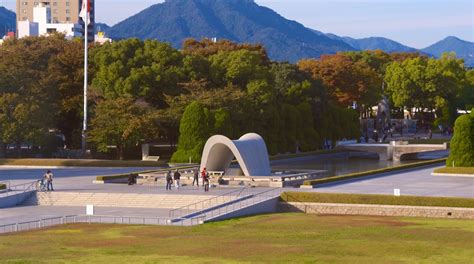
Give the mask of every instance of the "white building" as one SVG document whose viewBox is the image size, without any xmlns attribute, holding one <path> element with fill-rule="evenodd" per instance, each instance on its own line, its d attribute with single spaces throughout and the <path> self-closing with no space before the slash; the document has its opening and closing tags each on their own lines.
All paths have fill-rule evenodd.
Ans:
<svg viewBox="0 0 474 264">
<path fill-rule="evenodd" d="M 51 12 L 51 8 L 49 3 L 38 3 L 38 5 L 33 8 L 33 21 L 18 21 L 18 37 L 20 38 L 28 36 L 38 36 L 47 35 L 56 32 L 62 33 L 68 38 L 79 37 L 83 35 L 80 32 L 80 25 L 72 23 L 52 23 Z"/>
</svg>

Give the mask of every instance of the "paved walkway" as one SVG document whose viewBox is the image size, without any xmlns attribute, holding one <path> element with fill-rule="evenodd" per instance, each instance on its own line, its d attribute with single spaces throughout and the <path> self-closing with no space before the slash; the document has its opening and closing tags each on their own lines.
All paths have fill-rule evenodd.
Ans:
<svg viewBox="0 0 474 264">
<path fill-rule="evenodd" d="M 400 189 L 402 195 L 429 196 L 459 197 L 474 198 L 474 178 L 462 177 L 455 177 L 433 176 L 431 174 L 436 167 L 425 168 L 412 170 L 398 173 L 364 177 L 364 178 L 322 185 L 310 191 L 320 192 L 343 193 L 381 194 L 386 194 L 393 195 L 395 188 Z"/>
</svg>

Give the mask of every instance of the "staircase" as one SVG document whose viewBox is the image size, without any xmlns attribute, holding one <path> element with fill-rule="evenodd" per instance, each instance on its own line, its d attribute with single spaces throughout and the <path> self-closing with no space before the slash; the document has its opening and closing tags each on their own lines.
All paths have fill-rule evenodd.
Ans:
<svg viewBox="0 0 474 264">
<path fill-rule="evenodd" d="M 149 208 L 172 209 L 184 207 L 184 206 L 198 202 L 202 202 L 195 209 L 200 210 L 218 205 L 223 202 L 217 199 L 213 200 L 208 200 L 211 198 L 216 196 L 206 195 L 190 195 L 168 194 L 143 194 L 121 193 L 99 193 L 77 192 L 38 192 L 23 203 L 26 205 L 55 206 L 84 206 L 90 204 L 100 207 L 144 208 Z"/>
</svg>

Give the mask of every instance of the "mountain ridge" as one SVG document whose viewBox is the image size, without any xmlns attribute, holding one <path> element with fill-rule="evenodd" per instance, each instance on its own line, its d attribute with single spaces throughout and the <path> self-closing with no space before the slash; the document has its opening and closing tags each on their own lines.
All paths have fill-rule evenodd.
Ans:
<svg viewBox="0 0 474 264">
<path fill-rule="evenodd" d="M 455 52 L 457 57 L 464 59 L 466 65 L 472 67 L 474 66 L 474 42 L 470 42 L 459 38 L 454 36 L 449 36 L 421 50 L 423 51 L 432 54 L 437 57 L 441 57 L 442 53 L 449 52 Z"/>
<path fill-rule="evenodd" d="M 318 57 L 323 54 L 331 54 L 339 51 L 356 50 L 344 42 L 316 34 L 298 22 L 286 19 L 271 9 L 257 4 L 251 0 L 230 0 L 226 1 L 214 0 L 168 0 L 163 3 L 154 5 L 116 24 L 107 31 L 110 37 L 117 38 L 137 37 L 141 39 L 151 38 L 170 42 L 175 48 L 180 48 L 184 39 L 192 37 L 198 39 L 215 37 L 221 39 L 227 39 L 239 42 L 260 43 L 264 45 L 271 58 L 277 60 L 283 60 L 296 61 L 304 57 Z"/>
</svg>

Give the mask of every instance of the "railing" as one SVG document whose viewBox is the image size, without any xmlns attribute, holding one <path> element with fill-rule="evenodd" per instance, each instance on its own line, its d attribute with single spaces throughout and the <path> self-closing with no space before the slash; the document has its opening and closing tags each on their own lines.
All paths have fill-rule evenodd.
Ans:
<svg viewBox="0 0 474 264">
<path fill-rule="evenodd" d="M 75 223 L 75 216 L 64 216 L 60 217 L 47 218 L 38 220 L 8 224 L 4 225 L 0 225 L 0 234 L 7 233 L 24 231 L 43 228 L 57 225 L 71 223 Z"/>
<path fill-rule="evenodd" d="M 176 209 L 170 210 L 169 215 L 172 219 L 173 218 L 181 217 L 192 212 L 205 209 L 211 206 L 223 203 L 229 202 L 244 195 L 250 194 L 250 189 L 245 187 L 240 189 L 236 190 L 217 196 L 204 200 L 184 206 Z"/>
<path fill-rule="evenodd" d="M 101 224 L 116 224 L 139 225 L 172 225 L 189 226 L 202 224 L 204 220 L 204 216 L 182 219 L 178 218 L 179 221 L 173 221 L 170 218 L 158 217 L 122 216 L 98 215 L 71 215 L 67 216 L 55 217 L 31 221 L 0 225 L 0 234 L 10 233 L 44 228 L 58 225 L 67 224 L 87 223 L 90 224 L 94 223 Z"/>
<path fill-rule="evenodd" d="M 37 181 L 33 181 L 35 182 L 30 182 L 22 184 L 15 185 L 11 185 L 8 187 L 7 187 L 6 191 L 0 193 L 0 198 L 5 197 L 16 194 L 20 193 L 24 193 L 36 190 L 36 187 Z"/>
<path fill-rule="evenodd" d="M 204 213 L 204 221 L 209 220 L 222 215 L 226 214 L 248 207 L 268 200 L 273 199 L 280 196 L 283 191 L 281 188 L 276 188 L 274 189 L 268 190 L 260 193 L 254 194 L 247 199 L 243 199 L 234 203 L 233 203 L 219 207 L 214 210 Z"/>
</svg>

